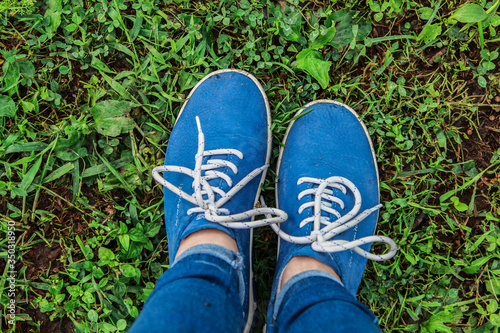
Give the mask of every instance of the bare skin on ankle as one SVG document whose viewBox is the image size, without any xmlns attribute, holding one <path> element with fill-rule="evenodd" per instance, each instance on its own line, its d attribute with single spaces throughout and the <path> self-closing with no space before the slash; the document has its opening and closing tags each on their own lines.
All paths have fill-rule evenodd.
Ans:
<svg viewBox="0 0 500 333">
<path fill-rule="evenodd" d="M 177 252 L 176 259 L 181 253 L 194 246 L 202 244 L 214 244 L 219 245 L 234 252 L 239 252 L 236 242 L 233 238 L 226 233 L 220 230 L 216 229 L 202 229 L 191 234 L 181 241 L 180 245 Z"/>
<path fill-rule="evenodd" d="M 318 270 L 326 272 L 332 275 L 341 280 L 337 273 L 333 269 L 327 265 L 311 257 L 303 256 L 298 256 L 292 258 L 287 264 L 282 274 L 280 288 L 281 289 L 284 284 L 294 276 L 300 273 L 310 270 Z"/>
</svg>

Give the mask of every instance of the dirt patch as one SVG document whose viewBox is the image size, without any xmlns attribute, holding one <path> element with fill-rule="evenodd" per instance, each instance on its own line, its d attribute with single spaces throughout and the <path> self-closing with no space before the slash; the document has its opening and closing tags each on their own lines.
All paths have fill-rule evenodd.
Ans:
<svg viewBox="0 0 500 333">
<path fill-rule="evenodd" d="M 59 273 L 60 271 L 64 271 L 64 264 L 57 260 L 63 252 L 63 250 L 60 244 L 54 244 L 51 246 L 44 244 L 37 244 L 31 248 L 27 255 L 23 256 L 23 260 L 24 260 L 27 267 L 26 272 L 26 276 L 28 280 L 33 281 L 38 278 L 40 274 L 48 270 L 49 275 Z"/>
<path fill-rule="evenodd" d="M 32 318 L 32 322 L 39 323 L 39 330 L 35 330 L 41 333 L 70 333 L 74 332 L 74 324 L 70 319 L 66 317 L 52 321 L 51 322 L 48 315 L 44 313 L 41 313 L 39 309 L 30 309 L 25 312 Z M 18 322 L 16 326 L 15 332 L 18 333 L 34 332 L 36 327 L 31 326 L 26 322 Z"/>
</svg>

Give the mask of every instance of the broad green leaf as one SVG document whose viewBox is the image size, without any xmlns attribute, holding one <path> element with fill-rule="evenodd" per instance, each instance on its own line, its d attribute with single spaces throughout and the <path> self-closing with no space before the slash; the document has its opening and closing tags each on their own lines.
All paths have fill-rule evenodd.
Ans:
<svg viewBox="0 0 500 333">
<path fill-rule="evenodd" d="M 485 284 L 487 291 L 496 295 L 500 295 L 500 281 L 495 277 L 493 275 L 491 279 L 486 281 Z"/>
<path fill-rule="evenodd" d="M 88 313 L 88 317 L 90 321 L 95 322 L 97 322 L 98 318 L 98 315 L 96 311 L 94 310 L 90 310 Z"/>
<path fill-rule="evenodd" d="M 75 31 L 78 27 L 78 25 L 74 23 L 70 23 L 72 24 L 68 24 L 65 28 L 67 31 L 71 32 Z"/>
<path fill-rule="evenodd" d="M 135 268 L 131 265 L 130 264 L 126 264 L 122 266 L 123 275 L 126 277 L 134 277 L 136 274 Z"/>
<path fill-rule="evenodd" d="M 432 8 L 428 7 L 421 7 L 423 8 L 419 8 L 417 11 L 419 14 L 422 20 L 429 20 L 432 15 L 434 11 Z"/>
<path fill-rule="evenodd" d="M 413 265 L 414 265 L 418 262 L 418 258 L 414 257 L 411 253 L 406 253 L 406 252 L 401 250 L 401 251 L 404 255 L 407 260 Z"/>
<path fill-rule="evenodd" d="M 45 17 L 49 19 L 50 24 L 51 25 L 47 27 L 47 31 L 48 35 L 52 36 L 52 35 L 57 29 L 60 26 L 61 22 L 61 18 L 62 10 L 61 1 L 59 0 L 55 0 L 53 1 L 49 1 L 49 7 L 47 11 L 45 13 Z"/>
<path fill-rule="evenodd" d="M 498 309 L 498 302 L 494 299 L 490 299 L 488 305 L 487 304 L 487 309 L 488 313 L 495 313 Z"/>
<path fill-rule="evenodd" d="M 16 114 L 16 106 L 14 102 L 10 97 L 2 95 L 0 95 L 0 117 L 14 117 Z"/>
<path fill-rule="evenodd" d="M 419 40 L 423 40 L 426 44 L 428 44 L 433 41 L 441 34 L 442 30 L 441 25 L 439 24 L 433 24 L 431 25 L 426 25 L 420 34 L 417 39 Z"/>
<path fill-rule="evenodd" d="M 368 1 L 368 3 L 370 7 L 370 9 L 374 12 L 380 12 L 381 10 L 380 4 L 377 2 Z"/>
<path fill-rule="evenodd" d="M 13 51 L 4 51 L 2 55 L 6 62 L 8 62 L 12 63 L 16 61 L 15 52 Z"/>
<path fill-rule="evenodd" d="M 64 75 L 68 74 L 70 70 L 68 67 L 63 65 L 63 67 L 62 65 L 59 69 L 59 72 Z"/>
<path fill-rule="evenodd" d="M 491 25 L 494 27 L 496 27 L 500 25 L 500 16 L 498 15 L 494 15 L 491 19 Z"/>
<path fill-rule="evenodd" d="M 100 322 L 99 325 L 100 329 L 104 332 L 114 332 L 116 331 L 116 327 L 109 323 L 104 322 Z"/>
<path fill-rule="evenodd" d="M 352 26 L 352 29 L 353 39 L 351 40 L 349 48 L 352 49 L 354 49 L 356 44 L 358 32 L 359 30 L 359 26 L 356 24 Z"/>
<path fill-rule="evenodd" d="M 128 255 L 129 258 L 134 258 L 140 255 L 143 249 L 143 245 L 142 244 L 133 242 L 130 247 Z"/>
<path fill-rule="evenodd" d="M 301 14 L 297 11 L 293 12 L 289 12 L 287 8 L 285 16 L 287 16 L 286 23 L 279 25 L 279 35 L 285 39 L 289 41 L 297 42 L 302 36 L 301 29 L 304 22 Z M 274 10 L 277 16 L 278 17 L 283 15 L 279 6 L 277 6 Z"/>
<path fill-rule="evenodd" d="M 317 50 L 318 49 L 322 48 L 327 44 L 334 38 L 336 33 L 336 29 L 334 25 L 331 26 L 333 27 L 328 28 L 324 34 L 320 34 L 314 41 L 310 43 L 310 48 Z"/>
<path fill-rule="evenodd" d="M 129 109 L 137 105 L 130 102 L 124 101 L 108 100 L 97 103 L 91 110 L 91 113 L 96 123 L 98 132 L 104 135 L 115 137 L 122 133 L 126 133 L 134 128 L 134 120 L 123 116 L 126 114 L 131 110 Z"/>
<path fill-rule="evenodd" d="M 249 9 L 251 6 L 248 0 L 241 0 L 240 3 L 240 7 L 243 9 Z"/>
<path fill-rule="evenodd" d="M 100 247 L 98 251 L 99 257 L 102 261 L 105 264 L 109 264 L 115 257 L 115 255 L 111 250 L 104 247 Z"/>
<path fill-rule="evenodd" d="M 336 26 L 337 32 L 335 36 L 329 44 L 336 48 L 342 48 L 351 43 L 354 38 L 357 42 L 365 40 L 369 35 L 372 29 L 371 21 L 359 18 L 353 18 L 358 14 L 354 11 L 345 9 L 341 9 L 329 16 L 325 22 L 325 26 L 331 26 L 333 22 Z M 353 30 L 354 24 L 358 26 L 357 34 L 354 37 Z"/>
<path fill-rule="evenodd" d="M 491 212 L 487 212 L 485 218 L 486 216 L 486 220 L 491 221 L 498 221 L 496 222 L 500 221 L 500 219 L 496 218 Z"/>
<path fill-rule="evenodd" d="M 405 150 L 410 150 L 413 146 L 413 141 L 409 140 L 408 140 L 404 142 L 402 149 Z"/>
<path fill-rule="evenodd" d="M 83 301 L 89 305 L 95 302 L 95 298 L 92 294 L 91 292 L 85 291 L 83 296 L 82 297 L 82 301 Z"/>
<path fill-rule="evenodd" d="M 485 10 L 479 5 L 470 3 L 459 8 L 450 18 L 458 21 L 462 23 L 476 23 L 482 21 L 487 18 L 487 14 Z"/>
<path fill-rule="evenodd" d="M 75 128 L 69 128 L 65 131 L 68 135 L 68 138 L 59 138 L 56 146 L 54 149 L 57 157 L 66 161 L 72 161 L 80 157 L 86 156 L 87 152 L 86 147 L 80 148 L 84 142 L 84 137 L 80 131 Z"/>
<path fill-rule="evenodd" d="M 30 78 L 34 77 L 36 70 L 32 62 L 27 60 L 23 60 L 18 62 L 20 71 L 23 75 Z"/>
<path fill-rule="evenodd" d="M 494 63 L 490 61 L 486 61 L 484 62 L 483 63 L 483 67 L 486 71 L 490 71 L 494 69 L 496 67 Z"/>
<path fill-rule="evenodd" d="M 500 327 L 500 315 L 498 314 L 493 314 L 490 316 L 490 320 L 491 324 L 492 324 L 497 327 Z"/>
<path fill-rule="evenodd" d="M 330 61 L 324 61 L 320 52 L 309 48 L 300 52 L 297 56 L 297 67 L 305 71 L 316 79 L 320 84 L 323 89 L 326 89 L 329 83 L 329 70 L 332 64 Z"/>
<path fill-rule="evenodd" d="M 147 228 L 146 235 L 147 237 L 151 238 L 155 236 L 160 230 L 162 226 L 162 224 L 160 223 L 150 223 Z"/>
<path fill-rule="evenodd" d="M 71 296 L 78 297 L 82 292 L 82 290 L 80 286 L 78 285 L 69 285 L 71 286 L 67 286 L 66 289 L 69 293 Z"/>
<path fill-rule="evenodd" d="M 136 228 L 134 228 L 130 230 L 129 235 L 131 239 L 131 240 L 144 243 L 147 242 L 148 238 L 146 237 L 142 231 Z"/>
<path fill-rule="evenodd" d="M 63 286 L 63 281 L 61 280 L 56 281 L 50 286 L 48 292 L 54 295 L 59 294 Z"/>
<path fill-rule="evenodd" d="M 479 76 L 478 79 L 478 85 L 484 88 L 486 88 L 487 84 L 487 83 L 486 79 L 482 76 Z"/>
<path fill-rule="evenodd" d="M 446 147 L 447 139 L 445 134 L 443 130 L 442 129 L 438 129 L 436 133 L 436 136 L 438 144 L 441 147 Z"/>
<path fill-rule="evenodd" d="M 130 245 L 130 236 L 127 234 L 123 234 L 118 236 L 119 241 L 123 248 L 126 253 L 129 249 Z"/>
<path fill-rule="evenodd" d="M 424 322 L 421 327 L 426 329 L 430 332 L 443 332 L 452 333 L 452 330 L 448 327 L 447 323 L 454 323 L 454 318 L 452 314 L 445 310 L 432 315 L 426 322 Z"/>
<path fill-rule="evenodd" d="M 79 13 L 74 12 L 76 13 L 73 13 L 72 17 L 72 21 L 76 24 L 78 25 L 82 23 L 82 18 L 77 14 Z"/>
<path fill-rule="evenodd" d="M 100 289 L 101 289 L 105 288 L 109 281 L 109 276 L 104 278 L 103 278 L 99 281 L 98 285 Z M 101 269 L 100 271 L 100 273 L 101 271 L 104 276 L 104 273 Z"/>
<path fill-rule="evenodd" d="M 125 319 L 119 319 L 116 324 L 117 329 L 120 331 L 124 331 L 126 329 L 127 323 Z"/>
<path fill-rule="evenodd" d="M 144 248 L 150 251 L 153 251 L 154 249 L 152 242 L 150 240 L 146 240 L 148 241 L 144 244 Z"/>
<path fill-rule="evenodd" d="M 47 299 L 41 299 L 41 300 L 39 303 L 40 312 L 44 313 L 47 312 L 53 311 L 55 308 L 54 304 L 50 302 L 50 304 Z"/>
<path fill-rule="evenodd" d="M 56 304 L 59 304 L 65 299 L 66 295 L 64 294 L 57 294 L 54 299 Z"/>
<path fill-rule="evenodd" d="M 462 203 L 460 202 L 458 197 L 454 196 L 450 198 L 450 202 L 451 200 L 454 204 L 454 206 L 458 211 L 463 212 L 467 210 L 468 206 L 464 203 Z"/>
</svg>

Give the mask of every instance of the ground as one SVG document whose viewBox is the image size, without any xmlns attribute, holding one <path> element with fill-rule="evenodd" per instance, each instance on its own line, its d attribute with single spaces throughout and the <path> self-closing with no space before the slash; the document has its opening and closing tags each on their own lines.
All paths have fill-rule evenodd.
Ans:
<svg viewBox="0 0 500 333">
<path fill-rule="evenodd" d="M 400 250 L 394 259 L 381 263 L 369 263 L 357 297 L 379 317 L 381 329 L 387 332 L 497 332 L 500 325 L 498 298 L 500 291 L 500 216 L 500 98 L 498 1 L 418 1 L 396 0 L 368 1 L 273 1 L 269 0 L 159 1 L 52 0 L 29 6 L 31 13 L 5 10 L 1 13 L 0 44 L 0 207 L 2 259 L 0 263 L 3 313 L 9 301 L 7 277 L 8 220 L 16 223 L 16 326 L 9 325 L 5 315 L 1 323 L 1 331 L 32 332 L 124 332 L 133 322 L 160 275 L 168 269 L 167 241 L 163 225 L 162 188 L 153 182 L 150 170 L 161 163 L 174 120 L 188 92 L 204 75 L 221 68 L 239 68 L 254 74 L 264 86 L 273 112 L 274 147 L 271 170 L 263 187 L 267 205 L 273 205 L 275 161 L 287 126 L 298 108 L 315 99 L 334 99 L 350 105 L 361 115 L 374 142 L 380 172 L 382 205 L 377 233 L 394 238 Z M 262 329 L 274 271 L 277 238 L 270 228 L 255 231 L 254 266 L 258 296 L 257 330 Z M 383 252 L 384 246 L 374 245 L 373 250 Z"/>
</svg>

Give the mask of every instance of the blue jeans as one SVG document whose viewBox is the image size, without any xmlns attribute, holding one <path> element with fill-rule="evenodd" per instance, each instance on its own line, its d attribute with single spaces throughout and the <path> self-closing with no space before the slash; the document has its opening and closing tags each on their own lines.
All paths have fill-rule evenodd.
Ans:
<svg viewBox="0 0 500 333">
<path fill-rule="evenodd" d="M 142 311 L 128 332 L 243 332 L 245 325 L 245 315 L 243 307 L 244 296 L 246 292 L 242 266 L 242 255 L 216 245 L 206 244 L 193 247 L 181 254 L 159 280 L 154 290 L 149 297 Z M 347 291 L 340 282 L 331 275 L 321 271 L 308 271 L 296 275 L 286 282 L 274 301 L 274 307 L 267 319 L 267 332 L 308 332 L 312 331 L 325 332 L 380 332 L 376 317 Z"/>
</svg>

